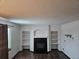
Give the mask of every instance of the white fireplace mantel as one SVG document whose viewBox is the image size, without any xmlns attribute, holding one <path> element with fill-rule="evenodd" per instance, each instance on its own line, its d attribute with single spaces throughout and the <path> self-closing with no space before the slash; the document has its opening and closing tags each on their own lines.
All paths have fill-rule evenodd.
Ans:
<svg viewBox="0 0 79 59">
<path fill-rule="evenodd" d="M 48 31 L 40 30 L 35 30 L 34 32 L 34 36 L 35 38 L 39 38 L 48 37 Z"/>
<path fill-rule="evenodd" d="M 52 42 L 49 40 L 51 40 L 49 34 L 50 36 L 50 28 L 49 27 L 51 26 L 47 26 L 46 28 L 41 27 L 43 28 L 36 28 L 33 30 L 32 30 L 31 34 L 30 47 L 30 51 L 34 51 L 34 38 L 47 38 L 47 50 L 48 52 L 51 51 L 50 43 L 48 42 Z"/>
</svg>

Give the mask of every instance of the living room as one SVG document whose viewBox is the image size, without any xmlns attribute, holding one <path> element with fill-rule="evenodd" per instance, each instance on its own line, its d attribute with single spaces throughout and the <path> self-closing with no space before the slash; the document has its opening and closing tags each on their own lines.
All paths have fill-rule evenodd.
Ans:
<svg viewBox="0 0 79 59">
<path fill-rule="evenodd" d="M 58 0 L 60 1 L 54 0 L 36 0 L 19 0 L 19 3 L 18 0 L 1 0 L 0 3 L 0 35 L 0 59 L 47 59 L 45 58 L 50 59 L 79 59 L 79 46 L 78 48 L 79 42 L 79 6 L 79 1 L 77 0 Z"/>
</svg>

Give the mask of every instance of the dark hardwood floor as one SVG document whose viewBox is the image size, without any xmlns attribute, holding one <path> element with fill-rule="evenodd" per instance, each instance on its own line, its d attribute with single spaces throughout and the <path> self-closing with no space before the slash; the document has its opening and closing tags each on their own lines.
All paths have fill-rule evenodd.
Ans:
<svg viewBox="0 0 79 59">
<path fill-rule="evenodd" d="M 33 53 L 28 50 L 24 50 L 20 52 L 12 59 L 70 59 L 68 57 L 61 52 L 57 50 L 52 50 L 50 53 L 46 54 L 37 54 Z"/>
</svg>

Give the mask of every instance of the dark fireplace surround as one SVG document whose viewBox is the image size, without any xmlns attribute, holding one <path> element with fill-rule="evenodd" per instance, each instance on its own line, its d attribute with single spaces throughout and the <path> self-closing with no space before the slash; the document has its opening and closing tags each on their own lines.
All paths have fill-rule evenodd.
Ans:
<svg viewBox="0 0 79 59">
<path fill-rule="evenodd" d="M 34 38 L 34 53 L 47 53 L 47 38 Z"/>
</svg>

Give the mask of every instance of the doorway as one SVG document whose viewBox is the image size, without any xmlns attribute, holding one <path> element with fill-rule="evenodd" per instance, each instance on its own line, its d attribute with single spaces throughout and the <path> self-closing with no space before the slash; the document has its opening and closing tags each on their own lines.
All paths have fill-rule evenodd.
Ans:
<svg viewBox="0 0 79 59">
<path fill-rule="evenodd" d="M 8 29 L 7 25 L 1 24 L 0 25 L 0 59 L 8 59 L 8 34 L 7 31 L 8 33 L 7 27 Z"/>
</svg>

